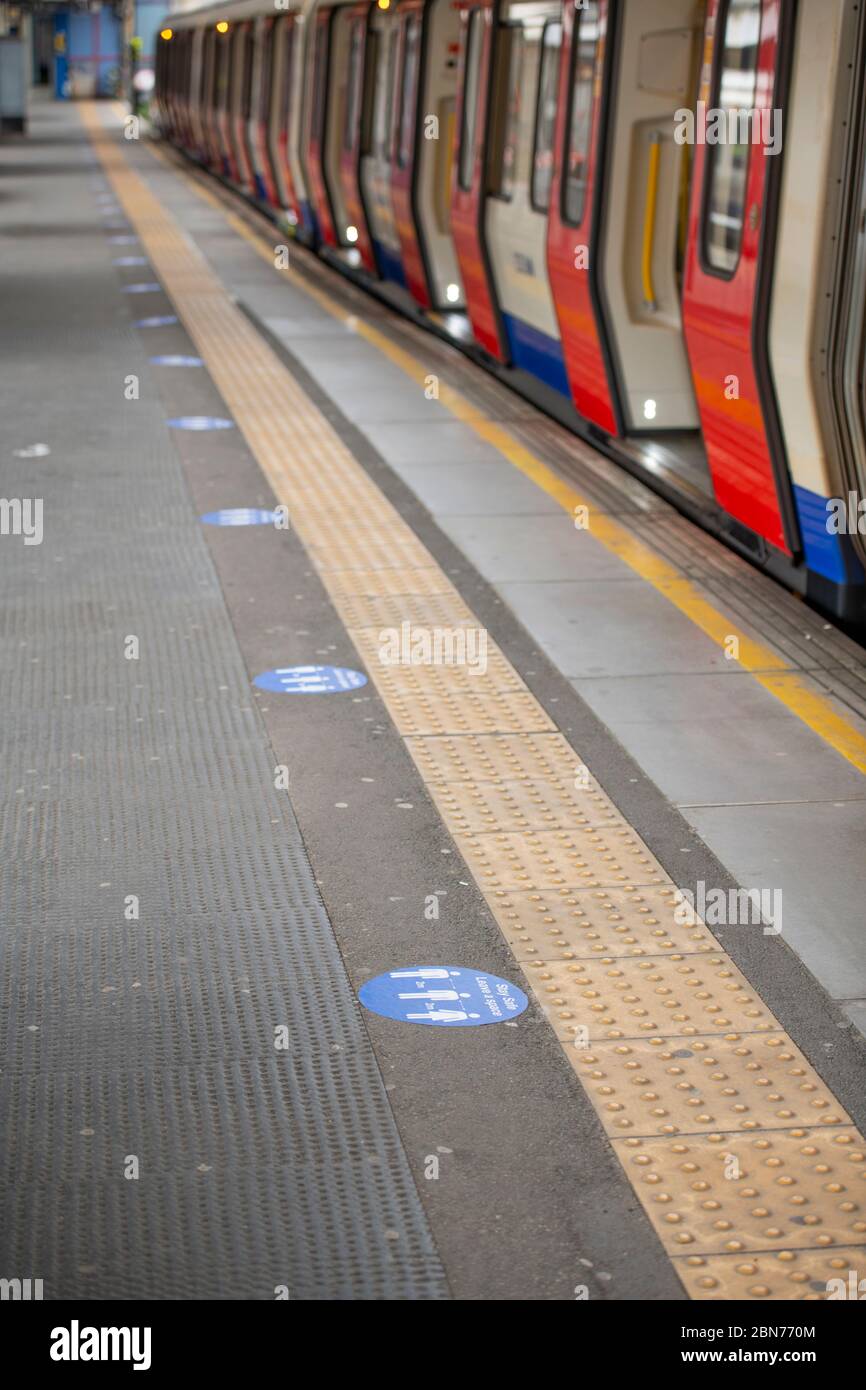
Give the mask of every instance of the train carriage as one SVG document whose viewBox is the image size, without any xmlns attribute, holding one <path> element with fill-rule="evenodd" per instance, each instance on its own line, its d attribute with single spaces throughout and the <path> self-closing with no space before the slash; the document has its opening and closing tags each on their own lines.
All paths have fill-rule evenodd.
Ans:
<svg viewBox="0 0 866 1390">
<path fill-rule="evenodd" d="M 303 0 L 244 0 L 174 16 L 159 46 L 155 110 L 162 133 L 346 273 L 458 345 L 765 569 L 843 620 L 866 623 L 866 520 L 859 515 L 866 488 L 866 232 L 866 17 L 856 0 Z"/>
</svg>

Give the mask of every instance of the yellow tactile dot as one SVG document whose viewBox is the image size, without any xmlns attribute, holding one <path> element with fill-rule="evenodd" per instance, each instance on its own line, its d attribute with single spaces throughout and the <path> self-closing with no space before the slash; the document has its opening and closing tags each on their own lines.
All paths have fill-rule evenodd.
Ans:
<svg viewBox="0 0 866 1390">
<path fill-rule="evenodd" d="M 726 1300 L 783 1301 L 803 1301 L 850 1297 L 852 1284 L 866 1275 L 866 1245 L 850 1245 L 831 1258 L 827 1252 L 808 1250 L 762 1252 L 741 1260 L 731 1255 L 709 1255 L 698 1265 L 672 1251 L 674 1265 L 687 1293 L 693 1298 Z"/>
<path fill-rule="evenodd" d="M 568 963 L 556 960 L 528 963 L 526 968 L 535 991 L 545 1002 L 548 1015 L 559 1036 L 569 1040 L 580 1030 L 587 1029 L 590 1042 L 634 1038 L 688 1037 L 714 1033 L 764 1031 L 778 1028 L 774 1018 L 728 958 L 720 953 L 698 957 L 678 954 L 667 957 L 640 959 L 604 959 Z"/>
<path fill-rule="evenodd" d="M 521 834 L 496 833 L 459 836 L 459 846 L 484 889 L 569 888 L 663 884 L 666 878 L 652 855 L 640 843 L 629 828 L 613 826 L 569 831 L 529 832 Z"/>
<path fill-rule="evenodd" d="M 745 1135 L 797 1126 L 850 1124 L 849 1117 L 785 1034 L 731 1036 L 597 1042 L 574 1046 L 567 1054 L 594 1101 L 609 1134 L 615 1139 L 633 1136 L 685 1136 L 703 1131 L 712 1136 L 738 1132 Z M 772 1148 L 771 1140 L 762 1135 L 756 1142 L 757 1153 L 765 1143 L 770 1153 L 764 1168 L 771 1174 L 779 1167 L 775 1187 L 792 1185 L 791 1171 Z M 695 1171 L 689 1182 L 707 1182 L 707 1173 Z M 786 1040 L 783 1049 L 768 1046 L 780 1036 Z M 647 1162 L 645 1154 L 639 1154 L 635 1167 Z M 688 1175 L 691 1160 L 680 1169 Z M 756 1187 L 756 1210 L 761 1205 Z M 799 1205 L 795 1194 L 790 1206 Z M 748 1181 L 740 1191 L 749 1191 Z"/>
<path fill-rule="evenodd" d="M 866 1160 L 846 1170 L 838 1131 L 831 1129 L 779 1130 L 757 1136 L 731 1132 L 717 1137 L 685 1135 L 672 1139 L 638 1137 L 619 1141 L 615 1146 L 627 1172 L 631 1170 L 643 1203 L 662 1239 L 667 1241 L 672 1216 L 701 1252 L 735 1254 L 777 1248 L 781 1263 L 793 1264 L 797 1248 L 827 1249 L 866 1241 Z M 812 1148 L 816 1147 L 830 1165 L 844 1171 L 848 1201 L 828 1201 Z M 779 1184 L 779 1172 L 785 1173 L 787 1183 Z M 813 1139 L 810 1145 L 803 1144 L 804 1133 Z M 856 1137 L 856 1132 L 848 1129 L 844 1134 Z"/>
<path fill-rule="evenodd" d="M 486 892 L 486 897 L 516 957 L 521 960 L 577 960 L 604 957 L 718 953 L 718 942 L 702 924 L 680 924 L 676 919 L 676 891 L 671 887 L 616 888 L 509 891 L 502 889 Z"/>
<path fill-rule="evenodd" d="M 545 734 L 472 735 L 460 738 L 443 737 L 407 739 L 407 746 L 427 781 L 472 781 L 561 780 L 577 774 L 583 767 L 575 751 L 561 734 L 554 732 Z M 588 778 L 587 787 L 600 790 L 594 779 Z"/>
<path fill-rule="evenodd" d="M 444 819 L 453 833 L 530 830 L 567 829 L 591 825 L 626 824 L 601 791 L 576 791 L 569 782 L 527 781 L 509 782 L 460 782 L 431 784 L 431 792 Z"/>
</svg>

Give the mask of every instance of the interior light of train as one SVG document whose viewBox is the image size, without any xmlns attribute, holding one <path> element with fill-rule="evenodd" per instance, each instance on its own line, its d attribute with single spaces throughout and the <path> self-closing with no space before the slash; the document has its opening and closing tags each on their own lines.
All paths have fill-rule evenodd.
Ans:
<svg viewBox="0 0 866 1390">
<path fill-rule="evenodd" d="M 382 10 L 386 10 L 390 8 L 390 0 L 377 0 L 378 7 Z"/>
<path fill-rule="evenodd" d="M 657 402 L 651 398 L 644 401 L 644 417 L 648 420 L 655 420 L 657 413 Z"/>
<path fill-rule="evenodd" d="M 169 41 L 173 36 L 173 30 L 170 28 L 164 28 L 160 33 L 160 37 L 164 40 Z"/>
<path fill-rule="evenodd" d="M 449 302 L 453 303 L 458 301 L 460 297 L 460 290 L 458 284 L 452 283 L 447 285 L 446 290 L 446 298 Z"/>
<path fill-rule="evenodd" d="M 216 23 L 216 31 L 222 34 L 228 32 L 229 27 L 229 23 L 223 20 Z"/>
<path fill-rule="evenodd" d="M 358 229 L 353 224 L 346 227 L 345 235 L 348 243 L 355 243 L 358 239 Z"/>
</svg>

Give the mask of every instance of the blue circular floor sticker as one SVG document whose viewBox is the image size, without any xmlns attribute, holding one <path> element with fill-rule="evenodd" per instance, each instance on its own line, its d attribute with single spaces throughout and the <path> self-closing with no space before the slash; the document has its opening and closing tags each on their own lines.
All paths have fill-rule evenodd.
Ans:
<svg viewBox="0 0 866 1390">
<path fill-rule="evenodd" d="M 395 1020 L 444 1027 L 469 1027 L 505 1022 L 518 1016 L 528 1007 L 527 995 L 510 982 L 488 973 L 459 966 L 423 966 L 394 970 L 366 982 L 359 992 L 360 1002 L 370 1011 Z"/>
<path fill-rule="evenodd" d="M 310 665 L 285 668 L 280 668 L 264 672 L 255 677 L 253 684 L 262 689 L 278 693 L 331 693 L 357 689 L 367 683 L 367 677 L 362 673 L 351 669 L 329 666 Z"/>
<path fill-rule="evenodd" d="M 225 430 L 235 427 L 232 421 L 221 417 L 194 416 L 190 417 L 176 417 L 168 420 L 169 425 L 178 429 L 197 432 L 213 430 Z"/>
<path fill-rule="evenodd" d="M 240 527 L 254 525 L 275 525 L 280 516 L 278 512 L 255 508 L 232 508 L 213 512 L 202 515 L 200 519 L 202 523 L 210 525 L 224 527 L 235 526 Z"/>
</svg>

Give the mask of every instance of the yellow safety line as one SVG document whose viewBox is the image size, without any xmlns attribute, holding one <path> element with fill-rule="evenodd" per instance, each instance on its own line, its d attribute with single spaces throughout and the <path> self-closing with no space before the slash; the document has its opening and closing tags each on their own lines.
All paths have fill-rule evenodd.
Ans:
<svg viewBox="0 0 866 1390">
<path fill-rule="evenodd" d="M 586 768 L 495 643 L 488 642 L 486 667 L 384 659 L 382 627 L 405 618 L 447 619 L 455 630 L 475 617 L 439 566 L 227 292 L 194 244 L 126 162 L 124 148 L 107 135 L 93 104 L 80 108 L 106 173 L 197 350 L 278 499 L 289 503 L 292 521 L 433 800 L 605 1128 L 605 1132 L 684 1287 L 692 1298 L 809 1298 L 866 1255 L 866 1145 L 842 1107 L 696 914 L 679 914 L 673 882 L 590 775 L 571 781 L 573 768 Z"/>
<path fill-rule="evenodd" d="M 724 651 L 737 650 L 735 663 L 748 673 L 772 696 L 858 770 L 866 775 L 866 736 L 824 696 L 820 694 L 772 649 L 750 636 L 697 590 L 693 583 L 613 518 L 595 510 L 585 497 L 522 444 L 504 427 L 488 419 L 484 411 L 447 383 L 440 383 L 438 400 L 448 411 L 496 450 L 572 516 L 582 511 L 591 517 L 590 535 L 671 603 Z M 430 371 L 413 354 L 391 341 L 385 334 L 338 303 L 326 292 L 290 269 L 277 271 L 351 331 L 364 338 L 410 378 L 425 386 Z M 221 210 L 229 225 L 276 271 L 273 249 L 262 233 L 252 229 L 195 179 L 182 171 L 201 198 Z M 147 147 L 173 170 L 180 171 L 154 144 Z"/>
</svg>

